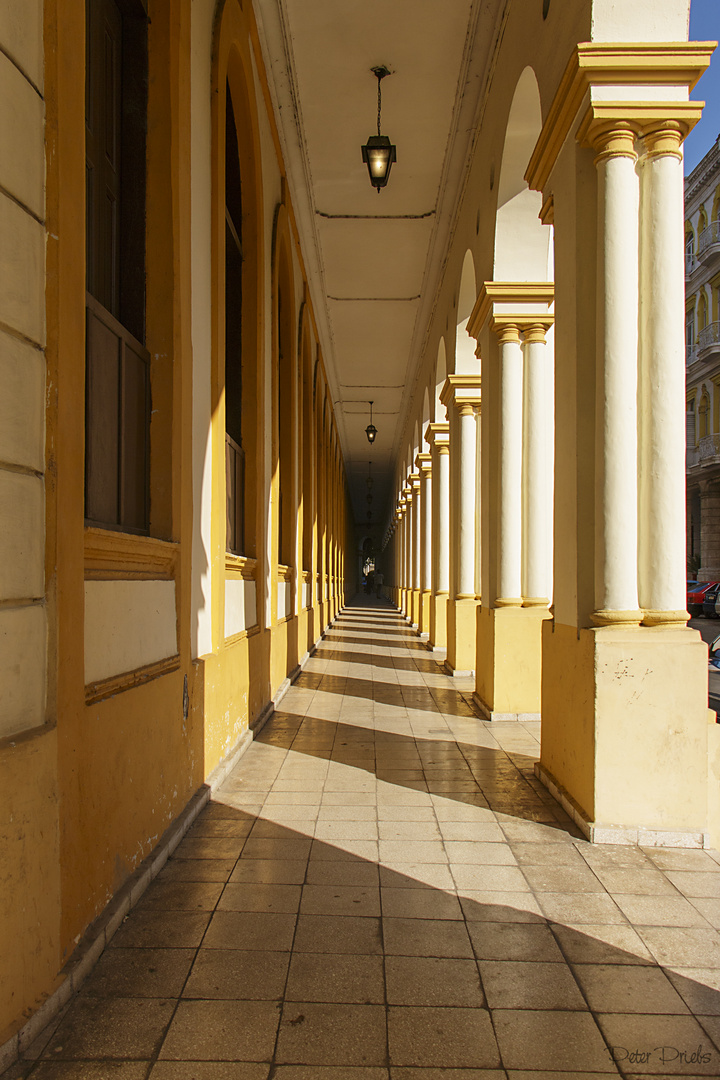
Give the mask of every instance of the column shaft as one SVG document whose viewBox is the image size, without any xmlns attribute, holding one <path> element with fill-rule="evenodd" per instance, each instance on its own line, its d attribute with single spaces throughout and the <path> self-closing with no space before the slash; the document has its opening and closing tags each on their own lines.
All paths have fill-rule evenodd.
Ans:
<svg viewBox="0 0 720 1080">
<path fill-rule="evenodd" d="M 596 444 L 597 462 L 595 611 L 594 622 L 638 624 L 637 563 L 637 384 L 638 320 L 638 214 L 639 192 L 632 133 L 623 131 L 606 135 L 597 164 L 599 174 L 598 195 L 599 225 L 598 268 L 599 306 L 596 415 Z"/>
<path fill-rule="evenodd" d="M 522 426 L 523 404 L 523 357 L 517 327 L 503 326 L 500 332 L 501 362 L 500 441 L 500 513 L 498 581 L 499 597 L 495 600 L 496 606 L 520 606 L 522 591 L 521 575 L 522 571 Z"/>
<path fill-rule="evenodd" d="M 640 317 L 641 335 L 640 374 L 640 520 L 639 597 L 645 624 L 684 624 L 686 603 L 685 580 L 685 526 L 683 509 L 685 500 L 685 373 L 684 328 L 685 311 L 683 203 L 684 195 L 679 126 L 671 122 L 645 137 L 648 154 L 641 171 Z"/>
<path fill-rule="evenodd" d="M 473 407 L 469 405 L 461 405 L 458 411 L 459 435 L 458 492 L 459 502 L 457 520 L 458 532 L 456 598 L 475 598 L 475 537 L 476 525 L 475 502 L 476 472 L 476 428 Z"/>
<path fill-rule="evenodd" d="M 523 486 L 526 518 L 524 531 L 525 547 L 523 563 L 522 597 L 524 606 L 546 606 L 549 602 L 549 585 L 547 580 L 550 516 L 547 494 L 548 445 L 547 385 L 547 350 L 544 327 L 532 327 L 524 334 L 525 399 L 524 404 L 525 452 L 524 456 L 525 470 Z"/>
</svg>

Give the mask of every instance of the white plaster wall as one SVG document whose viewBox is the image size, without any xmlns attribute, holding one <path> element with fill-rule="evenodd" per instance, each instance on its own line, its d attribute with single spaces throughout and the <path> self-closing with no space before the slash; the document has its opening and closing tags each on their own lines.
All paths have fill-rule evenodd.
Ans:
<svg viewBox="0 0 720 1080">
<path fill-rule="evenodd" d="M 47 637 L 45 609 L 41 604 L 11 609 L 0 609 L 0 737 L 12 735 L 41 725 L 45 720 L 45 700 L 46 684 L 45 680 Z"/>
<path fill-rule="evenodd" d="M 41 473 L 44 468 L 44 423 L 45 361 L 43 350 L 0 331 L 0 462 L 25 467 Z"/>
<path fill-rule="evenodd" d="M 263 105 L 264 97 L 254 58 L 252 66 L 258 112 L 262 176 L 263 199 L 264 291 L 265 315 L 260 345 L 263 351 L 258 384 L 262 387 L 262 416 L 258 416 L 264 435 L 258 459 L 259 472 L 258 483 L 266 512 L 264 562 L 258 568 L 258 581 L 262 586 L 261 601 L 264 626 L 269 627 L 271 620 L 271 569 L 276 556 L 273 550 L 272 521 L 276 508 L 271 499 L 272 457 L 272 292 L 272 268 L 273 232 L 276 209 L 282 197 L 281 178 L 277 162 L 275 146 L 269 121 Z"/>
<path fill-rule="evenodd" d="M 43 83 L 43 0 L 3 0 L 0 4 L 0 41 L 3 51 L 34 84 L 37 88 L 42 89 Z"/>
<path fill-rule="evenodd" d="M 285 581 L 278 581 L 277 605 L 278 609 L 277 614 L 278 619 L 282 619 L 292 613 L 292 583 Z"/>
<path fill-rule="evenodd" d="M 45 523 L 44 486 L 40 478 L 31 474 L 15 472 L 0 469 L 0 600 L 22 600 L 42 598 L 44 593 L 44 527 Z"/>
<path fill-rule="evenodd" d="M 212 478 L 211 403 L 211 107 L 210 103 L 212 36 L 215 0 L 193 0 L 191 8 L 191 45 L 192 213 L 191 236 L 193 383 L 193 521 L 191 647 L 193 658 L 212 651 L 211 570 Z"/>
<path fill-rule="evenodd" d="M 689 21 L 690 0 L 614 0 L 592 0 L 592 40 L 613 42 L 658 41 L 678 41 L 687 40 Z M 555 0 L 556 4 L 564 0 Z"/>
<path fill-rule="evenodd" d="M 257 622 L 256 583 L 240 578 L 225 579 L 225 614 L 224 633 L 227 638 L 255 626 Z"/>
<path fill-rule="evenodd" d="M 309 581 L 303 584 L 303 606 L 307 608 L 312 606 L 312 585 Z"/>
<path fill-rule="evenodd" d="M 146 580 L 124 581 L 85 581 L 85 683 L 91 683 L 136 669 L 175 655 L 177 651 L 177 627 L 175 581 Z"/>
<path fill-rule="evenodd" d="M 0 7 L 0 252 L 0 500 L 0 622 L 0 737 L 37 727 L 45 722 L 47 662 L 47 619 L 44 601 L 45 531 L 44 453 L 45 403 L 45 229 L 41 223 L 45 215 L 44 104 L 41 96 L 43 67 L 43 0 L 1 0 Z"/>
</svg>

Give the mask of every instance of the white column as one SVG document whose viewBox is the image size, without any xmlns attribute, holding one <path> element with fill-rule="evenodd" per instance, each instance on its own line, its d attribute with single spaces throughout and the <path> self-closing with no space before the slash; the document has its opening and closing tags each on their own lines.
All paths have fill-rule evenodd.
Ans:
<svg viewBox="0 0 720 1080">
<path fill-rule="evenodd" d="M 640 470 L 639 600 L 646 624 L 685 624 L 685 569 L 686 547 L 685 522 L 685 368 L 684 343 L 685 289 L 683 265 L 684 241 L 683 209 L 684 193 L 680 125 L 668 120 L 645 133 L 646 156 L 641 172 L 640 307 L 641 346 L 640 367 Z"/>
<path fill-rule="evenodd" d="M 412 587 L 412 487 L 406 486 L 403 490 L 405 498 L 404 529 L 405 562 L 404 575 L 404 587 L 406 591 L 406 614 L 410 615 L 410 604 L 409 593 Z"/>
<path fill-rule="evenodd" d="M 421 528 L 421 478 L 419 474 L 412 474 L 410 480 L 413 490 L 412 513 L 412 576 L 411 587 L 419 592 L 420 586 Z"/>
<path fill-rule="evenodd" d="M 596 163 L 598 170 L 598 299 L 596 409 L 596 529 L 595 610 L 593 621 L 598 625 L 639 623 L 637 580 L 637 425 L 639 188 L 633 130 L 619 126 L 596 137 L 594 144 L 599 151 Z"/>
<path fill-rule="evenodd" d="M 456 598 L 475 598 L 475 541 L 476 519 L 475 513 L 476 461 L 476 428 L 473 404 L 463 403 L 458 406 L 459 448 L 460 460 L 458 470 L 459 485 L 458 496 L 458 558 L 456 590 Z"/>
<path fill-rule="evenodd" d="M 420 587 L 423 592 L 430 591 L 432 584 L 433 538 L 432 519 L 432 501 L 433 497 L 432 470 L 430 462 L 426 461 L 422 463 L 421 474 L 422 479 L 421 500 L 421 508 L 422 520 L 421 531 L 422 535 L 421 544 L 421 572 Z"/>
<path fill-rule="evenodd" d="M 495 601 L 496 606 L 520 606 L 522 593 L 522 440 L 523 414 L 523 355 L 517 326 L 512 324 L 499 325 L 494 326 L 498 334 L 501 349 L 500 366 L 501 387 L 500 404 L 500 517 L 498 552 L 498 596 Z"/>
<path fill-rule="evenodd" d="M 433 478 L 432 493 L 433 505 L 432 514 L 433 522 L 432 526 L 434 541 L 432 576 L 432 590 L 434 594 L 449 592 L 449 556 L 450 532 L 449 513 L 450 501 L 449 497 L 450 471 L 449 442 L 434 440 L 432 449 L 433 465 Z"/>
<path fill-rule="evenodd" d="M 481 497 L 482 484 L 481 473 L 481 406 L 475 406 L 474 410 L 476 430 L 476 444 L 475 461 L 476 467 L 475 486 L 475 594 L 477 598 L 481 598 L 482 588 L 482 520 Z"/>
<path fill-rule="evenodd" d="M 550 507 L 547 496 L 548 445 L 547 382 L 547 363 L 545 335 L 545 326 L 537 323 L 524 331 L 523 350 L 525 395 L 524 400 L 524 473 L 523 484 L 525 520 L 522 594 L 523 606 L 548 606 L 550 593 L 547 571 L 549 563 L 548 550 L 551 538 L 550 529 Z"/>
</svg>

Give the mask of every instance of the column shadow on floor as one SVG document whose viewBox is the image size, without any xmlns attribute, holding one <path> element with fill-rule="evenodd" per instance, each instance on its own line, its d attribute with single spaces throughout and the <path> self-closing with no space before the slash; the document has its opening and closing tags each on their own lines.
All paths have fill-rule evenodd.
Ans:
<svg viewBox="0 0 720 1080">
<path fill-rule="evenodd" d="M 232 783 L 206 809 L 117 933 L 78 996 L 5 1080 L 285 1080 L 357 1077 L 366 1080 L 429 1080 L 447 1075 L 505 1078 L 508 1070 L 568 1076 L 662 1074 L 719 1076 L 720 992 L 688 972 L 677 971 L 679 953 L 661 927 L 634 929 L 598 883 L 606 905 L 605 923 L 585 928 L 572 924 L 579 895 L 566 894 L 567 916 L 543 914 L 541 891 L 492 894 L 500 865 L 468 866 L 477 879 L 473 890 L 462 884 L 462 867 L 426 863 L 413 874 L 344 850 L 341 844 L 312 838 L 295 827 L 233 805 Z M 550 865 L 592 873 L 578 846 L 564 838 L 556 842 L 515 845 L 523 869 L 539 873 Z M 649 950 L 668 952 L 664 967 Z M 512 848 L 497 843 L 498 856 Z"/>
</svg>

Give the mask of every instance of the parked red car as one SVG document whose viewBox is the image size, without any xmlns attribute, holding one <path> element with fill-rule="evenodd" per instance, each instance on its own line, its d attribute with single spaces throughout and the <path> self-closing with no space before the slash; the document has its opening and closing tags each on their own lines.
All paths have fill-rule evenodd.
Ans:
<svg viewBox="0 0 720 1080">
<path fill-rule="evenodd" d="M 687 609 L 691 616 L 697 617 L 703 614 L 703 603 L 706 592 L 714 585 L 718 582 L 688 582 L 687 587 Z"/>
</svg>

